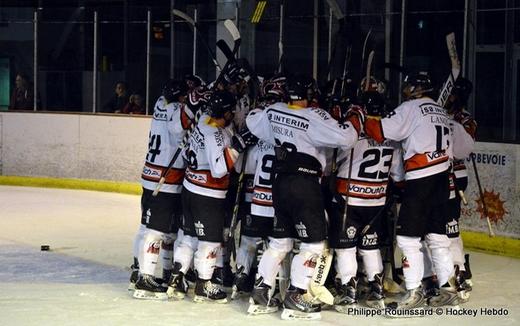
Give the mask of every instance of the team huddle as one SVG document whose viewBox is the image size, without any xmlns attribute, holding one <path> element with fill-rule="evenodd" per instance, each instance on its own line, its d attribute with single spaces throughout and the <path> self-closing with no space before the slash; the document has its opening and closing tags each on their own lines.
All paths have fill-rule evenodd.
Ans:
<svg viewBox="0 0 520 326">
<path fill-rule="evenodd" d="M 181 300 L 189 296 L 193 301 L 224 303 L 239 297 L 249 296 L 248 315 L 275 313 L 282 308 L 282 319 L 320 319 L 320 310 L 329 308 L 344 313 L 356 306 L 404 312 L 467 302 L 471 289 L 471 274 L 458 229 L 463 193 L 468 183 L 464 161 L 473 150 L 476 123 L 465 109 L 473 85 L 460 76 L 445 104 L 438 104 L 433 84 L 426 74 L 410 74 L 405 78 L 402 90 L 403 102 L 394 109 L 389 103 L 384 83 L 369 75 L 357 85 L 345 78 L 331 81 L 321 92 L 312 78 L 299 75 L 277 75 L 261 80 L 236 63 L 226 67 L 216 81 L 208 85 L 195 75 L 168 81 L 155 105 L 149 136 L 149 148 L 142 173 L 141 224 L 134 241 L 134 261 L 130 287 L 136 299 Z"/>
</svg>

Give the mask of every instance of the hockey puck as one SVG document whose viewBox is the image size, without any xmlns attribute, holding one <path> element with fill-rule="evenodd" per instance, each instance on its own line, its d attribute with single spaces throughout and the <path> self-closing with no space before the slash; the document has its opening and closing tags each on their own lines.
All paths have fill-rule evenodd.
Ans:
<svg viewBox="0 0 520 326">
<path fill-rule="evenodd" d="M 41 245 L 41 251 L 48 251 L 50 250 L 50 246 L 48 245 Z"/>
</svg>

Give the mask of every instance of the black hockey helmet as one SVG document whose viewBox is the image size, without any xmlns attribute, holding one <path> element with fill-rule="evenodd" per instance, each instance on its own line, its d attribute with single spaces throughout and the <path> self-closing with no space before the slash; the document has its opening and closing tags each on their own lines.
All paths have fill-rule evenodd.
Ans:
<svg viewBox="0 0 520 326">
<path fill-rule="evenodd" d="M 279 75 L 268 79 L 264 81 L 261 87 L 261 95 L 264 100 L 271 103 L 280 102 L 285 102 L 287 98 L 286 86 L 287 80 L 286 76 Z"/>
<path fill-rule="evenodd" d="M 309 91 L 313 91 L 315 87 L 315 83 L 311 77 L 300 75 L 292 76 L 287 79 L 287 91 L 289 99 L 293 101 L 296 100 L 301 100 L 308 99 Z"/>
<path fill-rule="evenodd" d="M 211 117 L 216 118 L 223 118 L 226 112 L 230 112 L 234 113 L 236 106 L 237 102 L 234 95 L 227 91 L 216 91 L 211 97 L 208 104 L 210 111 Z"/>
<path fill-rule="evenodd" d="M 185 82 L 179 80 L 169 79 L 164 85 L 162 89 L 162 94 L 168 103 L 175 102 L 179 101 L 179 97 L 187 95 L 188 88 Z"/>
<path fill-rule="evenodd" d="M 473 85 L 471 81 L 463 77 L 459 77 L 455 82 L 452 94 L 458 97 L 462 104 L 466 104 L 469 97 L 473 89 Z"/>
<path fill-rule="evenodd" d="M 406 76 L 403 82 L 403 86 L 402 91 L 405 100 L 417 98 L 424 96 L 428 96 L 432 94 L 434 90 L 433 84 L 430 78 L 427 74 L 423 73 L 413 73 Z"/>
<path fill-rule="evenodd" d="M 368 114 L 372 116 L 382 116 L 386 115 L 386 105 L 384 95 L 376 91 L 366 91 L 361 96 L 361 103 L 365 108 Z"/>
<path fill-rule="evenodd" d="M 188 89 L 191 90 L 198 87 L 206 85 L 205 84 L 205 83 L 200 77 L 196 75 L 189 74 L 184 76 L 184 82 L 185 82 Z"/>
</svg>

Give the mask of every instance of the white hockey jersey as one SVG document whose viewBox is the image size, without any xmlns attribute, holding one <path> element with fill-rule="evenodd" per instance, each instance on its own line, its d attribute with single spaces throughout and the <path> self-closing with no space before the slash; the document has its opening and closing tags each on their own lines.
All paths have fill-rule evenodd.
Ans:
<svg viewBox="0 0 520 326">
<path fill-rule="evenodd" d="M 248 203 L 252 203 L 254 188 L 254 177 L 256 168 L 256 164 L 257 146 L 253 146 L 247 149 L 246 156 L 246 163 L 244 173 L 244 201 Z M 237 168 L 236 164 L 234 168 Z"/>
<path fill-rule="evenodd" d="M 157 101 L 155 105 L 149 135 L 149 142 L 148 151 L 142 173 L 141 180 L 143 188 L 154 191 L 162 174 L 166 169 L 182 141 L 185 134 L 190 125 L 193 118 L 193 113 L 184 105 L 176 102 L 167 104 L 166 100 L 161 96 Z M 181 193 L 182 185 L 186 164 L 180 155 L 166 177 L 166 181 L 159 191 L 170 193 Z"/>
<path fill-rule="evenodd" d="M 334 148 L 339 147 L 349 148 L 353 146 L 357 140 L 358 136 L 357 132 L 350 122 L 344 124 L 340 124 L 325 111 L 319 108 L 302 108 L 281 103 L 276 103 L 263 110 L 254 110 L 247 116 L 246 123 L 251 132 L 260 139 L 277 146 L 285 147 L 290 151 L 295 151 L 309 155 L 317 159 L 321 165 L 322 171 L 326 164 L 326 159 L 325 148 L 330 147 Z"/>
<path fill-rule="evenodd" d="M 186 152 L 184 154 L 188 162 L 183 185 L 188 191 L 204 196 L 216 198 L 225 198 L 229 185 L 229 175 L 239 155 L 237 151 L 229 147 L 233 133 L 231 127 L 222 128 L 217 126 L 211 118 L 207 115 L 202 115 L 198 124 L 190 135 Z"/>
<path fill-rule="evenodd" d="M 273 163 L 275 159 L 275 154 L 273 145 L 259 139 L 258 144 L 254 146 L 254 151 L 255 155 L 254 160 L 256 163 L 256 169 L 254 175 L 254 186 L 251 210 L 252 215 L 268 217 L 274 217 L 274 209 L 272 199 L 272 186 L 275 175 L 273 171 Z"/>
<path fill-rule="evenodd" d="M 338 172 L 336 184 L 338 193 L 344 196 L 347 194 L 347 183 L 348 185 L 348 204 L 355 206 L 381 206 L 385 204 L 388 181 L 390 176 L 396 182 L 402 181 L 404 177 L 404 170 L 401 154 L 400 145 L 394 141 L 386 140 L 380 144 L 369 138 L 364 137 L 359 139 L 353 149 L 353 159 L 351 155 L 352 150 L 339 149 L 338 154 Z M 349 182 L 349 171 L 351 158 L 352 159 L 352 168 Z"/>
<path fill-rule="evenodd" d="M 472 118 L 470 112 L 463 110 L 457 114 L 457 120 L 453 117 L 454 121 L 462 121 L 466 120 L 466 124 L 468 122 L 470 131 L 468 131 L 465 127 L 461 125 L 464 129 L 465 133 L 459 132 L 458 134 L 454 133 L 454 144 L 461 143 L 466 145 L 469 152 L 467 156 L 461 156 L 464 154 L 455 155 L 453 162 L 453 167 L 456 179 L 463 178 L 467 178 L 468 176 L 467 168 L 465 164 L 465 159 L 470 155 L 474 148 L 475 142 L 474 138 L 474 134 L 476 130 L 476 122 Z"/>
<path fill-rule="evenodd" d="M 380 120 L 384 138 L 401 142 L 405 163 L 405 178 L 408 180 L 422 178 L 448 170 L 452 139 L 450 129 L 450 119 L 445 109 L 439 106 L 431 98 L 422 98 L 404 102 L 387 116 Z"/>
</svg>

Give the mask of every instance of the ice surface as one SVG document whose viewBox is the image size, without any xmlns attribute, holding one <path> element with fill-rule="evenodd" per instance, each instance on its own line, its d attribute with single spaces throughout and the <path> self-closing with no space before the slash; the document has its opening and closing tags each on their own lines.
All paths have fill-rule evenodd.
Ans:
<svg viewBox="0 0 520 326">
<path fill-rule="evenodd" d="M 132 262 L 132 242 L 140 220 L 140 200 L 137 196 L 87 191 L 0 186 L 0 325 L 209 325 L 294 325 L 298 323 L 313 325 L 476 325 L 520 325 L 520 286 L 519 282 L 520 260 L 471 252 L 474 289 L 470 302 L 461 307 L 479 310 L 477 317 L 463 316 L 440 316 L 395 320 L 382 317 L 346 316 L 332 311 L 322 312 L 322 322 L 305 322 L 281 321 L 279 313 L 265 316 L 246 316 L 247 299 L 223 305 L 211 304 L 196 304 L 189 301 L 152 302 L 133 299 L 126 290 L 129 274 L 128 267 Z M 482 307 L 508 309 L 508 316 L 482 316 L 479 311 Z M 40 252 L 41 244 L 50 244 L 51 252 Z"/>
</svg>

